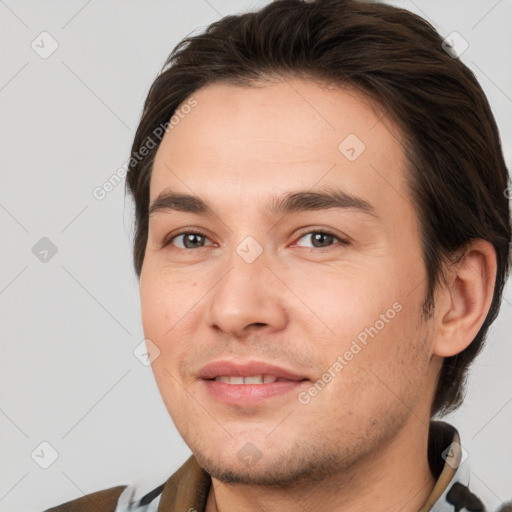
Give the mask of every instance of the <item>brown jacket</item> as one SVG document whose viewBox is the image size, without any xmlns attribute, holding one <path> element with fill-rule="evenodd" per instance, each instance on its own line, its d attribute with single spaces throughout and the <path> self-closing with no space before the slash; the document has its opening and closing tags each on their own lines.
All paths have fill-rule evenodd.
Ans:
<svg viewBox="0 0 512 512">
<path fill-rule="evenodd" d="M 154 497 L 162 492 L 161 500 L 157 512 L 186 512 L 191 509 L 200 512 L 204 510 L 211 483 L 210 475 L 200 467 L 192 455 L 166 482 L 149 493 L 142 499 L 142 503 L 151 501 Z M 114 512 L 120 495 L 127 486 L 119 486 L 89 494 L 46 510 L 45 512 Z"/>
</svg>

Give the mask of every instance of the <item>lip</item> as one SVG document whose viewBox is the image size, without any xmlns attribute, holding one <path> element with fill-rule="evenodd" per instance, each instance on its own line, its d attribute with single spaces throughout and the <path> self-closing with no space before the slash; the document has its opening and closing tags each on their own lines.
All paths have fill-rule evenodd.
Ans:
<svg viewBox="0 0 512 512">
<path fill-rule="evenodd" d="M 244 363 L 224 360 L 211 363 L 207 365 L 199 372 L 199 376 L 202 380 L 210 397 L 227 405 L 250 406 L 259 405 L 273 398 L 281 397 L 294 391 L 296 392 L 309 381 L 308 377 L 270 363 L 251 361 Z M 262 374 L 268 374 L 288 380 L 270 383 L 250 384 L 231 384 L 212 380 L 218 376 L 240 376 L 245 377 Z"/>
<path fill-rule="evenodd" d="M 308 380 L 307 376 L 298 374 L 279 366 L 270 363 L 254 361 L 250 361 L 243 363 L 226 360 L 221 360 L 210 363 L 201 369 L 199 373 L 199 378 L 207 380 L 213 379 L 218 376 L 240 376 L 244 377 L 257 375 L 268 374 L 273 375 L 278 378 L 282 378 L 292 381 L 297 381 Z"/>
</svg>

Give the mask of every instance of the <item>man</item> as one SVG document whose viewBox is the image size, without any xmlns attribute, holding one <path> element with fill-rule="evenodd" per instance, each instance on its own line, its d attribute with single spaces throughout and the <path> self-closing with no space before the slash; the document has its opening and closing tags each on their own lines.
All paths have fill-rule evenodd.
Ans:
<svg viewBox="0 0 512 512">
<path fill-rule="evenodd" d="M 154 374 L 168 412 L 193 455 L 169 480 L 136 502 L 132 486 L 122 486 L 89 495 L 50 510 L 185 511 L 241 511 L 487 511 L 496 508 L 473 479 L 456 428 L 433 419 L 457 408 L 462 401 L 466 374 L 497 314 L 509 269 L 510 211 L 506 193 L 508 178 L 496 125 L 485 96 L 471 72 L 443 47 L 443 41 L 431 26 L 412 13 L 382 4 L 343 0 L 278 0 L 255 13 L 226 17 L 177 46 L 149 93 L 133 145 L 127 184 L 136 204 L 135 267 L 140 280 L 143 325 Z M 164 136 L 157 146 L 146 142 L 160 132 Z"/>
</svg>

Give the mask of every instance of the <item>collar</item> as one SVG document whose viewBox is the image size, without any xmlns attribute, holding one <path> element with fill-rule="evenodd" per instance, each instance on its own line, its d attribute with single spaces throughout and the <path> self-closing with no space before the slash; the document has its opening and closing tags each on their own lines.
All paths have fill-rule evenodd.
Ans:
<svg viewBox="0 0 512 512">
<path fill-rule="evenodd" d="M 451 512 L 462 509 L 466 502 L 462 503 L 469 493 L 469 470 L 468 465 L 464 463 L 467 456 L 461 445 L 459 433 L 455 428 L 446 422 L 436 421 L 430 423 L 428 446 L 428 458 L 431 471 L 437 479 L 433 489 L 419 512 L 433 511 L 438 512 Z M 480 504 L 475 503 L 475 507 L 470 510 L 485 512 L 479 499 L 475 497 Z M 452 489 L 460 489 L 459 494 L 462 496 L 454 496 Z"/>
</svg>

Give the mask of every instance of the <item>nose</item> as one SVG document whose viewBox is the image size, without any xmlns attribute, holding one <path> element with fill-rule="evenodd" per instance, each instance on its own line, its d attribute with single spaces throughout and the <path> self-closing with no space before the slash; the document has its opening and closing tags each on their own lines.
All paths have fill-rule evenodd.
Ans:
<svg viewBox="0 0 512 512">
<path fill-rule="evenodd" d="M 285 305 L 285 286 L 268 267 L 268 260 L 264 251 L 255 261 L 248 262 L 234 250 L 228 261 L 225 259 L 222 271 L 222 277 L 214 287 L 210 296 L 210 303 L 208 311 L 210 326 L 234 337 L 242 338 L 256 332 L 261 334 L 265 331 L 272 332 L 280 330 L 286 326 L 288 319 L 288 314 Z"/>
</svg>

